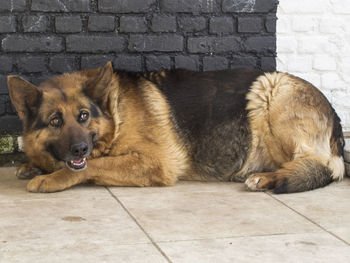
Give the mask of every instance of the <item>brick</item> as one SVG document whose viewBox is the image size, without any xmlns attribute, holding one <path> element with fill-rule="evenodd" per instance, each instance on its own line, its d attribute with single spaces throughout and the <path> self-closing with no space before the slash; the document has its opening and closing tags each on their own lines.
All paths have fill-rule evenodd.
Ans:
<svg viewBox="0 0 350 263">
<path fill-rule="evenodd" d="M 32 0 L 31 6 L 31 10 L 33 11 L 52 12 L 89 12 L 90 10 L 90 0 L 73 0 L 75 1 L 69 0 Z"/>
<path fill-rule="evenodd" d="M 332 3 L 332 8 L 335 14 L 349 15 L 350 13 L 350 2 L 348 1 L 337 0 L 333 0 Z"/>
<path fill-rule="evenodd" d="M 73 57 L 64 56 L 63 55 L 61 56 L 50 57 L 50 61 L 49 66 L 52 72 L 58 73 L 71 72 L 78 70 L 78 68 L 76 63 L 76 59 L 77 58 Z"/>
<path fill-rule="evenodd" d="M 10 114 L 14 115 L 12 114 L 16 114 L 16 110 L 11 101 L 10 97 L 8 95 L 8 99 L 7 102 L 5 106 L 6 110 L 6 113 Z"/>
<path fill-rule="evenodd" d="M 80 17 L 81 16 L 68 16 L 60 17 L 60 16 L 55 18 L 55 22 L 56 32 L 63 33 L 74 33 L 81 32 L 82 30 L 82 21 Z"/>
<path fill-rule="evenodd" d="M 321 54 L 323 55 L 315 55 L 314 57 L 313 64 L 313 68 L 317 70 L 325 71 L 329 71 L 336 70 L 337 68 L 336 62 L 334 58 L 332 56 L 325 54 Z"/>
<path fill-rule="evenodd" d="M 262 18 L 258 17 L 239 17 L 238 20 L 238 32 L 243 33 L 260 33 L 264 29 L 263 25 L 263 21 Z"/>
<path fill-rule="evenodd" d="M 276 49 L 276 39 L 275 37 L 265 36 L 254 36 L 252 37 L 248 37 L 246 41 L 245 42 L 245 47 L 246 51 L 250 52 L 265 53 L 274 53 Z"/>
<path fill-rule="evenodd" d="M 171 67 L 171 60 L 169 56 L 157 56 L 151 55 L 146 57 L 146 67 L 147 71 L 157 71 L 165 69 L 170 69 Z"/>
<path fill-rule="evenodd" d="M 324 52 L 323 47 L 329 45 L 328 38 L 327 36 L 323 35 L 319 36 L 303 36 L 302 38 L 298 39 L 297 48 L 299 53 L 303 54 L 318 53 L 322 53 Z"/>
<path fill-rule="evenodd" d="M 82 53 L 86 52 L 95 53 L 100 53 L 119 52 L 123 50 L 125 45 L 125 38 L 118 36 L 87 36 L 74 35 L 66 37 L 66 48 L 67 52 L 75 52 Z"/>
<path fill-rule="evenodd" d="M 310 72 L 312 69 L 312 56 L 308 55 L 304 55 L 306 56 L 290 56 L 288 59 L 288 68 L 287 70 L 292 73 L 297 72 Z"/>
<path fill-rule="evenodd" d="M 102 55 L 93 55 L 91 56 L 86 56 L 82 57 L 81 62 L 81 69 L 93 69 L 97 68 L 101 66 L 104 66 L 107 62 L 112 61 L 113 61 L 114 57 L 112 56 L 106 55 L 100 56 Z"/>
<path fill-rule="evenodd" d="M 339 90 L 339 92 L 343 91 L 343 92 L 347 90 L 348 89 L 348 85 L 341 79 L 340 75 L 335 72 L 324 72 L 321 76 L 321 78 L 322 88 L 327 89 L 333 92 L 334 92 L 337 90 Z M 336 96 L 339 98 L 343 97 L 342 95 L 338 95 L 340 96 Z M 349 100 L 347 103 L 348 107 L 349 105 Z"/>
<path fill-rule="evenodd" d="M 280 36 L 278 37 L 277 48 L 277 52 L 280 53 L 294 53 L 296 50 L 297 45 L 297 41 L 294 36 Z"/>
<path fill-rule="evenodd" d="M 203 60 L 203 69 L 204 71 L 208 71 L 221 70 L 228 69 L 228 64 L 229 66 L 228 60 L 224 57 L 220 57 L 214 56 L 212 57 L 204 57 Z"/>
<path fill-rule="evenodd" d="M 337 28 L 338 29 L 343 30 L 343 28 L 346 28 L 346 23 L 345 19 L 343 22 L 341 19 L 337 18 L 322 18 L 320 19 L 319 20 L 319 29 L 320 33 L 324 33 L 328 34 L 328 33 L 332 34 L 336 33 Z"/>
<path fill-rule="evenodd" d="M 0 129 L 0 133 L 7 134 L 13 133 L 17 133 L 21 131 L 21 128 L 22 124 L 18 117 L 16 116 L 2 116 L 0 119 L 0 124 L 1 122 Z"/>
<path fill-rule="evenodd" d="M 27 7 L 27 5 L 26 0 L 2 0 L 1 3 L 0 8 L 0 12 L 7 11 L 13 12 L 18 11 L 25 11 Z"/>
<path fill-rule="evenodd" d="M 178 20 L 179 25 L 179 29 L 181 29 L 181 31 L 190 32 L 197 32 L 205 30 L 207 27 L 207 23 L 205 18 L 203 17 L 179 17 Z"/>
<path fill-rule="evenodd" d="M 199 69 L 199 57 L 197 56 L 189 56 L 179 55 L 175 57 L 175 68 L 181 69 L 185 69 L 189 70 L 198 71 Z"/>
<path fill-rule="evenodd" d="M 98 7 L 99 11 L 103 12 L 116 13 L 142 13 L 147 12 L 151 9 L 153 4 L 155 4 L 157 0 L 105 0 L 99 0 L 98 3 Z"/>
<path fill-rule="evenodd" d="M 350 83 L 350 73 L 349 75 L 350 69 L 350 57 L 349 55 L 347 56 L 341 56 L 338 61 L 339 68 L 342 75 L 342 78 L 348 83 Z"/>
<path fill-rule="evenodd" d="M 147 31 L 147 26 L 146 21 L 144 17 L 126 16 L 122 16 L 120 19 L 120 26 L 119 31 L 122 32 L 142 33 Z"/>
<path fill-rule="evenodd" d="M 160 0 L 160 3 L 161 11 L 166 12 L 174 13 L 179 12 L 192 13 L 196 14 L 201 13 L 206 13 L 217 12 L 220 10 L 219 3 L 216 1 L 209 1 L 187 0 Z"/>
<path fill-rule="evenodd" d="M 7 73 L 12 71 L 13 65 L 13 58 L 9 56 L 0 56 L 0 72 Z"/>
<path fill-rule="evenodd" d="M 1 95 L 0 96 L 0 116 L 1 116 L 5 115 L 6 111 L 6 107 L 5 103 L 6 105 L 7 96 Z M 1 82 L 0 80 L 0 85 L 1 83 Z M 1 75 L 0 78 L 1 79 Z"/>
<path fill-rule="evenodd" d="M 277 5 L 278 1 L 276 0 L 246 0 L 242 1 L 232 0 L 223 0 L 222 3 L 222 8 L 223 12 L 241 13 L 245 13 L 260 12 L 265 13 L 273 11 L 277 8 Z"/>
<path fill-rule="evenodd" d="M 230 34 L 234 32 L 234 27 L 235 27 L 233 18 L 231 17 L 214 17 L 210 19 L 209 26 L 209 32 L 213 34 Z"/>
<path fill-rule="evenodd" d="M 129 50 L 132 51 L 146 52 L 149 51 L 170 51 L 168 52 L 177 51 L 182 51 L 183 49 L 183 38 L 182 36 L 174 35 L 162 35 L 158 36 L 144 35 L 132 35 L 130 36 L 129 45 Z"/>
<path fill-rule="evenodd" d="M 265 23 L 265 28 L 268 33 L 276 33 L 276 24 L 277 18 L 275 17 L 270 16 L 266 18 Z"/>
<path fill-rule="evenodd" d="M 289 33 L 290 29 L 289 30 L 290 26 L 290 21 L 289 17 L 285 18 L 287 17 L 282 17 L 280 16 L 277 21 L 278 33 L 279 34 L 284 34 Z"/>
<path fill-rule="evenodd" d="M 316 87 L 320 87 L 321 85 L 321 79 L 320 74 L 309 72 L 307 73 L 298 73 L 298 77 L 299 77 L 309 82 L 315 86 Z"/>
<path fill-rule="evenodd" d="M 42 15 L 32 15 L 28 16 L 24 16 L 22 19 L 22 24 L 24 33 L 25 32 L 44 32 L 47 30 L 48 24 L 48 20 L 46 16 Z"/>
<path fill-rule="evenodd" d="M 55 75 L 47 73 L 43 74 L 42 74 L 38 76 L 34 75 L 30 75 L 26 78 L 32 83 L 37 86 L 46 81 L 50 79 L 55 76 Z"/>
<path fill-rule="evenodd" d="M 347 115 L 349 115 L 350 106 L 349 104 L 350 92 L 338 89 L 339 90 L 335 90 L 334 89 L 334 85 L 332 85 L 327 88 L 334 90 L 332 94 L 334 98 L 336 98 L 337 99 L 333 101 L 334 106 L 343 110 L 347 111 Z M 342 83 L 344 84 L 343 88 L 345 87 L 346 90 L 346 83 Z"/>
<path fill-rule="evenodd" d="M 277 0 L 255 0 L 254 11 L 255 12 L 261 13 L 274 12 L 276 11 L 277 7 L 279 1 Z"/>
<path fill-rule="evenodd" d="M 11 35 L 6 37 L 2 41 L 2 47 L 5 52 L 59 52 L 63 50 L 63 41 L 61 37 L 47 36 L 27 36 L 15 35 Z"/>
<path fill-rule="evenodd" d="M 295 17 L 292 21 L 292 30 L 296 32 L 307 32 L 314 31 L 317 26 L 317 21 L 314 17 L 304 16 L 306 15 L 301 15 L 297 17 Z"/>
<path fill-rule="evenodd" d="M 115 69 L 120 70 L 130 71 L 134 72 L 138 72 L 142 71 L 142 65 L 141 56 L 134 56 L 120 55 L 115 59 L 113 64 L 114 64 Z"/>
<path fill-rule="evenodd" d="M 5 33 L 16 32 L 16 21 L 15 16 L 0 16 L 0 33 Z"/>
<path fill-rule="evenodd" d="M 247 57 L 236 56 L 232 58 L 231 67 L 232 69 L 236 68 L 240 68 L 244 67 L 249 68 L 256 68 L 257 66 L 257 57 L 255 57 L 251 56 Z"/>
<path fill-rule="evenodd" d="M 290 55 L 288 54 L 278 53 L 277 51 L 278 56 L 276 58 L 276 67 L 278 71 L 283 72 L 287 72 L 288 70 L 288 63 Z"/>
<path fill-rule="evenodd" d="M 275 57 L 262 57 L 261 60 L 261 70 L 266 71 L 275 71 L 276 69 L 276 61 Z"/>
<path fill-rule="evenodd" d="M 7 86 L 7 76 L 5 75 L 0 75 L 0 94 L 8 94 L 9 92 Z"/>
<path fill-rule="evenodd" d="M 102 16 L 90 16 L 88 22 L 88 30 L 91 31 L 97 31 L 103 32 L 114 31 L 115 27 L 115 17 L 113 16 L 104 16 L 100 15 Z"/>
<path fill-rule="evenodd" d="M 324 12 L 325 10 L 325 6 L 324 4 L 320 4 L 319 1 L 313 1 L 307 0 L 309 1 L 301 0 L 295 0 L 291 1 L 281 1 L 280 4 L 281 9 L 287 14 L 291 14 L 296 13 L 300 15 L 301 14 L 319 14 Z"/>
<path fill-rule="evenodd" d="M 43 72 L 47 71 L 47 61 L 46 57 L 28 56 L 22 56 L 17 59 L 17 67 L 21 73 L 32 73 Z"/>
<path fill-rule="evenodd" d="M 239 51 L 241 50 L 240 41 L 241 41 L 239 37 L 199 37 L 195 38 L 189 38 L 188 40 L 187 47 L 189 52 L 194 53 L 200 53 L 217 52 L 215 53 L 224 52 L 232 52 Z"/>
<path fill-rule="evenodd" d="M 151 24 L 152 31 L 157 32 L 176 32 L 176 27 L 177 27 L 176 23 L 176 19 L 174 16 L 162 15 L 154 15 L 152 19 Z"/>
</svg>

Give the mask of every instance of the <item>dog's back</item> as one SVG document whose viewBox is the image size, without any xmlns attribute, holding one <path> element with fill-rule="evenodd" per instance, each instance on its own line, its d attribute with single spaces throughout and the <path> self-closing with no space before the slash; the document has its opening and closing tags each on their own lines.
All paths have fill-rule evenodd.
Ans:
<svg viewBox="0 0 350 263">
<path fill-rule="evenodd" d="M 288 74 L 280 73 L 264 73 L 257 70 L 239 69 L 215 72 L 203 72 L 173 71 L 150 75 L 150 79 L 156 82 L 167 98 L 172 109 L 178 132 L 184 140 L 189 152 L 194 170 L 206 180 L 213 179 L 243 181 L 249 177 L 246 184 L 253 190 L 262 190 L 272 188 L 277 192 L 294 192 L 308 190 L 323 186 L 334 180 L 342 179 L 344 172 L 342 150 L 344 143 L 340 121 L 334 110 L 324 96 L 308 82 Z"/>
</svg>

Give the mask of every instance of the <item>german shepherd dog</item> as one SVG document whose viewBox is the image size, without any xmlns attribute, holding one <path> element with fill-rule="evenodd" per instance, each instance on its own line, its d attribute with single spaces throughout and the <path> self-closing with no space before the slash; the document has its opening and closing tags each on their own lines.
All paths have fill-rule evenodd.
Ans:
<svg viewBox="0 0 350 263">
<path fill-rule="evenodd" d="M 97 69 L 60 75 L 41 84 L 37 87 L 17 76 L 8 76 L 8 83 L 11 99 L 23 123 L 23 140 L 25 152 L 31 161 L 19 167 L 16 175 L 20 178 L 31 178 L 26 189 L 31 192 L 50 192 L 61 191 L 75 185 L 86 182 L 109 186 L 172 186 L 178 179 L 191 180 L 245 182 L 248 189 L 255 191 L 271 190 L 275 193 L 285 193 L 305 191 L 325 186 L 333 181 L 342 179 L 344 174 L 343 150 L 344 142 L 340 120 L 332 107 L 322 93 L 309 83 L 292 75 L 277 72 L 267 73 L 257 70 L 243 69 L 209 72 L 192 72 L 183 70 L 165 71 L 141 74 L 121 72 L 114 72 L 110 62 Z"/>
</svg>

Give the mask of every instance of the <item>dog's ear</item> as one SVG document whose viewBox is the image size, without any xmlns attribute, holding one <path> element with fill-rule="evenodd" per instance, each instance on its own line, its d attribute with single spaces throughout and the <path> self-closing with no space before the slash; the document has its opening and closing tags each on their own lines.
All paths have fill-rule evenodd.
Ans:
<svg viewBox="0 0 350 263">
<path fill-rule="evenodd" d="M 11 100 L 20 118 L 25 122 L 29 116 L 33 116 L 37 113 L 41 97 L 41 93 L 36 86 L 18 76 L 13 76 L 8 76 L 8 81 L 7 79 L 8 84 L 9 92 Z"/>
<path fill-rule="evenodd" d="M 106 65 L 95 70 L 89 71 L 87 73 L 88 79 L 85 85 L 85 91 L 88 96 L 94 101 L 105 111 L 108 107 L 108 96 L 110 89 L 110 85 L 113 78 L 113 70 L 112 63 L 109 61 Z"/>
</svg>

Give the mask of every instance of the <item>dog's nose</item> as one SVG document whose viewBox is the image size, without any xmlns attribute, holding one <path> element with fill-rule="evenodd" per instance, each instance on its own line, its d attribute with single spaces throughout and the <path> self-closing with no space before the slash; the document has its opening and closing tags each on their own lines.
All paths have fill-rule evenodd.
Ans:
<svg viewBox="0 0 350 263">
<path fill-rule="evenodd" d="M 82 157 L 86 154 L 88 150 L 88 146 L 87 144 L 83 142 L 84 143 L 75 144 L 71 145 L 71 153 L 74 155 L 72 156 L 78 157 Z"/>
</svg>

